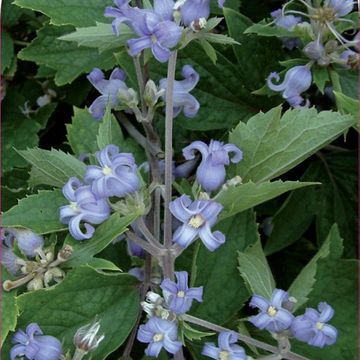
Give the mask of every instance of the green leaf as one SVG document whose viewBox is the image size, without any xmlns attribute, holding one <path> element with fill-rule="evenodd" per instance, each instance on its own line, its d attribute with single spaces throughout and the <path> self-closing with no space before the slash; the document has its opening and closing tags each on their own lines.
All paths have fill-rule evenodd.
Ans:
<svg viewBox="0 0 360 360">
<path fill-rule="evenodd" d="M 134 34 L 129 27 L 124 24 L 120 24 L 119 29 L 120 35 L 116 36 L 113 32 L 111 24 L 106 24 L 97 22 L 96 26 L 76 28 L 76 31 L 59 37 L 60 40 L 75 42 L 80 46 L 98 49 L 100 53 L 109 50 L 118 49 L 126 44 L 128 40 L 134 36 Z"/>
<path fill-rule="evenodd" d="M 18 201 L 18 205 L 13 207 L 2 215 L 2 227 L 21 227 L 28 228 L 39 234 L 45 234 L 59 231 L 67 229 L 67 226 L 60 223 L 59 218 L 59 207 L 67 204 L 67 201 L 60 190 L 56 190 L 52 191 L 39 191 L 38 194 L 31 195 Z"/>
<path fill-rule="evenodd" d="M 335 259 L 341 257 L 343 250 L 342 240 L 340 236 L 338 228 L 336 224 L 334 224 L 326 240 L 316 254 L 306 266 L 304 267 L 288 289 L 288 293 L 297 300 L 296 304 L 294 306 L 294 311 L 300 308 L 307 303 L 310 294 L 315 284 L 316 278 L 317 266 L 319 259 Z"/>
<path fill-rule="evenodd" d="M 99 129 L 99 122 L 95 121 L 87 109 L 80 109 L 74 106 L 74 114 L 71 124 L 66 124 L 67 134 L 67 138 L 70 145 L 75 154 L 78 156 L 81 154 L 94 154 L 98 149 L 96 141 L 97 136 Z"/>
<path fill-rule="evenodd" d="M 220 215 L 220 219 L 224 219 L 231 216 L 260 204 L 278 196 L 285 192 L 306 186 L 315 185 L 319 183 L 310 182 L 284 181 L 279 180 L 272 182 L 267 182 L 256 184 L 250 181 L 246 183 L 235 186 L 231 186 L 224 190 L 221 190 L 214 199 L 222 204 L 224 207 Z"/>
<path fill-rule="evenodd" d="M 317 112 L 314 108 L 288 110 L 281 118 L 281 107 L 279 106 L 266 113 L 260 113 L 251 118 L 246 124 L 242 122 L 230 133 L 229 142 L 238 146 L 243 152 L 244 158 L 236 167 L 236 174 L 241 176 L 244 181 L 260 182 L 272 179 L 281 175 L 305 160 L 321 148 L 334 140 L 347 129 L 354 124 L 354 119 L 350 116 L 328 111 Z"/>
<path fill-rule="evenodd" d="M 334 308 L 334 317 L 328 322 L 337 329 L 339 335 L 336 344 L 322 349 L 309 346 L 296 341 L 292 342 L 292 351 L 299 353 L 311 359 L 336 359 L 349 360 L 356 359 L 358 355 L 358 338 L 359 334 L 358 321 L 358 292 L 357 287 L 359 262 L 356 260 L 347 260 L 323 259 L 318 262 L 315 287 L 309 295 L 309 301 L 306 306 L 316 308 L 320 302 L 326 302 Z"/>
<path fill-rule="evenodd" d="M 111 50 L 98 53 L 97 49 L 84 47 L 80 47 L 74 42 L 68 42 L 57 39 L 61 36 L 74 30 L 73 26 L 57 27 L 48 25 L 39 30 L 36 37 L 31 44 L 19 52 L 18 57 L 23 60 L 33 61 L 40 65 L 45 65 L 56 70 L 55 83 L 60 86 L 70 83 L 83 73 L 90 72 L 94 67 L 98 67 L 107 70 L 112 68 L 116 63 L 115 56 Z"/>
<path fill-rule="evenodd" d="M 241 275 L 250 289 L 251 293 L 259 295 L 264 297 L 270 300 L 275 286 L 275 281 L 268 263 L 262 248 L 260 240 L 259 240 L 254 244 L 250 245 L 244 252 L 238 252 L 239 270 Z"/>
<path fill-rule="evenodd" d="M 241 45 L 237 41 L 226 35 L 221 34 L 207 33 L 201 33 L 201 37 L 211 43 L 225 44 L 228 45 Z"/>
<path fill-rule="evenodd" d="M 16 303 L 16 299 L 17 291 L 13 290 L 14 291 L 8 292 L 3 291 L 1 296 L 2 304 L 2 309 L 7 311 L 2 311 L 2 315 L 1 338 L 1 346 L 2 346 L 7 336 L 10 331 L 14 331 L 16 329 L 17 319 L 19 315 L 19 311 L 18 307 Z M 6 269 L 1 265 L 1 278 L 2 282 L 11 278 Z"/>
<path fill-rule="evenodd" d="M 14 44 L 11 36 L 6 30 L 2 29 L 1 38 L 2 45 L 1 58 L 1 74 L 5 74 L 4 73 L 11 65 L 15 55 L 14 52 Z"/>
<path fill-rule="evenodd" d="M 33 186 L 41 184 L 57 187 L 63 187 L 70 177 L 75 177 L 82 178 L 84 174 L 86 166 L 85 164 L 70 154 L 65 153 L 60 150 L 53 149 L 50 151 L 37 148 L 23 150 L 18 152 L 27 162 L 31 164 L 34 169 L 36 169 L 36 178 L 33 177 L 30 181 Z"/>
<path fill-rule="evenodd" d="M 69 261 L 66 262 L 66 266 L 76 267 L 85 264 L 93 264 L 94 259 L 93 256 L 99 253 L 121 234 L 127 230 L 127 226 L 131 224 L 138 216 L 140 214 L 133 214 L 122 218 L 118 213 L 115 213 L 106 221 L 97 227 L 94 234 L 91 239 L 82 242 L 75 240 L 69 234 L 64 243 L 71 245 L 73 249 L 73 253 Z"/>
<path fill-rule="evenodd" d="M 5 186 L 1 186 L 1 192 L 2 196 L 1 200 L 1 207 L 3 211 L 6 211 L 17 204 L 19 198 L 21 198 L 28 194 L 29 191 L 26 189 L 12 189 Z"/>
<path fill-rule="evenodd" d="M 239 214 L 236 218 L 234 217 L 224 221 L 216 228 L 225 234 L 226 240 L 224 244 L 215 252 L 211 253 L 202 245 L 201 245 L 194 263 L 195 267 L 191 270 L 192 278 L 192 286 L 204 286 L 203 303 L 198 303 L 194 302 L 191 309 L 191 314 L 200 318 L 219 324 L 223 324 L 230 320 L 241 308 L 249 296 L 249 294 L 245 285 L 239 276 L 237 268 L 238 266 L 237 251 L 242 251 L 250 244 L 255 243 L 258 238 L 257 227 L 255 220 L 255 215 L 251 210 Z"/>
<path fill-rule="evenodd" d="M 349 114 L 353 116 L 356 122 L 359 117 L 359 105 L 358 100 L 352 98 L 347 96 L 342 93 L 334 91 L 334 92 L 338 106 L 345 113 Z"/>
<path fill-rule="evenodd" d="M 184 338 L 184 337 L 191 341 L 196 340 L 201 340 L 205 337 L 214 335 L 216 333 L 210 332 L 203 332 L 193 328 L 189 324 L 185 322 L 181 322 L 180 325 L 180 337 Z"/>
<path fill-rule="evenodd" d="M 322 67 L 316 66 L 312 68 L 312 70 L 313 80 L 316 85 L 322 94 L 324 94 L 324 90 L 326 83 L 330 81 L 329 75 L 327 67 Z"/>
<path fill-rule="evenodd" d="M 51 0 L 51 3 L 47 0 L 15 0 L 14 3 L 19 6 L 41 12 L 50 17 L 51 24 L 58 25 L 72 25 L 80 27 L 95 25 L 96 21 L 110 21 L 112 20 L 104 17 L 104 11 L 106 6 L 113 6 L 113 0 Z"/>
<path fill-rule="evenodd" d="M 296 36 L 298 35 L 293 32 L 287 30 L 287 29 L 275 26 L 271 26 L 268 24 L 257 23 L 252 25 L 245 30 L 244 34 L 247 34 L 254 33 L 261 36 L 272 37 L 272 36 L 279 37 L 298 37 Z"/>
<path fill-rule="evenodd" d="M 217 60 L 217 55 L 216 51 L 211 44 L 207 41 L 203 39 L 199 39 L 199 42 L 201 46 L 207 55 L 214 64 L 216 64 Z"/>
<path fill-rule="evenodd" d="M 54 336 L 63 342 L 64 354 L 68 350 L 74 352 L 73 337 L 78 328 L 92 322 L 97 315 L 101 326 L 100 333 L 104 333 L 105 337 L 100 346 L 91 353 L 93 359 L 103 360 L 123 343 L 135 324 L 138 312 L 139 300 L 138 283 L 134 277 L 126 274 L 107 275 L 96 271 L 89 267 L 82 267 L 72 271 L 68 272 L 64 280 L 59 284 L 51 288 L 23 294 L 18 297 L 18 302 L 21 312 L 18 327 L 24 329 L 30 322 L 37 322 L 45 334 Z"/>
</svg>

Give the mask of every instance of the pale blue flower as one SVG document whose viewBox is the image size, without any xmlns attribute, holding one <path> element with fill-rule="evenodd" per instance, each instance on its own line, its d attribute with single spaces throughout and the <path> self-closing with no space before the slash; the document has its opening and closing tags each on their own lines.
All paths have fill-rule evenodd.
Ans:
<svg viewBox="0 0 360 360">
<path fill-rule="evenodd" d="M 208 19 L 210 12 L 210 0 L 186 0 L 180 7 L 181 18 L 184 25 L 189 26 L 191 25 L 193 21 L 196 21 L 200 19 Z M 218 0 L 218 5 L 221 9 L 223 7 L 225 0 Z"/>
</svg>

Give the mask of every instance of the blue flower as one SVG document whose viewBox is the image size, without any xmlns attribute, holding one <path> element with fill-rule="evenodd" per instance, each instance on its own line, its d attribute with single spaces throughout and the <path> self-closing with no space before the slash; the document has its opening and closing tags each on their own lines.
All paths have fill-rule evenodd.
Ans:
<svg viewBox="0 0 360 360">
<path fill-rule="evenodd" d="M 151 317 L 145 325 L 141 325 L 138 330 L 137 339 L 141 342 L 145 343 L 149 343 L 148 347 L 146 348 L 145 353 L 148 356 L 157 357 L 163 347 L 165 350 L 172 354 L 176 354 L 182 346 L 181 342 L 177 340 L 178 338 L 178 333 L 177 324 L 173 322 L 163 319 L 155 317 Z"/>
<path fill-rule="evenodd" d="M 143 50 L 147 48 L 151 48 L 153 54 L 158 61 L 163 62 L 167 62 L 171 54 L 170 49 L 176 46 L 181 38 L 182 32 L 181 28 L 174 22 L 172 14 L 174 4 L 172 0 L 155 0 L 154 5 L 154 10 L 134 8 L 129 6 L 129 0 L 114 0 L 117 8 L 107 7 L 105 11 L 105 16 L 114 17 L 113 25 L 113 29 L 116 34 L 119 34 L 119 24 L 124 23 L 130 27 L 140 38 L 127 40 L 131 56 L 135 56 Z"/>
<path fill-rule="evenodd" d="M 35 234 L 35 233 L 28 229 L 12 228 L 6 228 L 5 231 L 12 236 L 12 241 L 16 240 L 18 246 L 22 253 L 27 256 L 31 258 L 35 257 L 37 255 L 42 252 L 42 248 L 44 244 L 44 238 L 40 235 Z"/>
<path fill-rule="evenodd" d="M 191 25 L 193 21 L 196 21 L 203 18 L 208 19 L 210 12 L 210 0 L 186 0 L 180 8 L 181 18 L 184 25 L 189 26 Z M 225 0 L 218 0 L 218 5 L 221 9 L 223 7 Z"/>
<path fill-rule="evenodd" d="M 267 79 L 267 84 L 270 89 L 277 92 L 282 92 L 282 97 L 287 100 L 290 105 L 294 107 L 300 107 L 304 101 L 303 97 L 300 94 L 310 88 L 312 80 L 311 72 L 308 66 L 304 65 L 305 66 L 296 66 L 287 71 L 285 77 L 284 81 L 280 84 L 275 84 L 271 81 L 274 79 L 279 82 L 280 78 L 276 72 L 271 73 Z"/>
<path fill-rule="evenodd" d="M 185 80 L 179 81 L 175 80 L 174 85 L 173 97 L 174 111 L 174 117 L 178 116 L 182 110 L 185 116 L 189 118 L 193 118 L 197 113 L 200 107 L 199 103 L 194 96 L 190 94 L 197 84 L 199 80 L 199 74 L 195 71 L 193 67 L 189 65 L 185 65 L 182 69 L 182 75 Z M 167 80 L 168 79 L 164 78 L 160 80 L 160 89 L 166 90 L 162 96 L 163 100 L 166 101 Z"/>
<path fill-rule="evenodd" d="M 195 298 L 198 302 L 202 302 L 203 287 L 191 288 L 188 287 L 188 274 L 185 270 L 180 272 L 175 272 L 177 283 L 167 278 L 163 280 L 160 286 L 163 291 L 163 295 L 168 305 L 170 310 L 177 314 L 184 314 L 191 308 L 192 302 Z"/>
<path fill-rule="evenodd" d="M 249 320 L 255 326 L 262 330 L 265 329 L 271 332 L 280 332 L 285 330 L 290 327 L 294 317 L 290 312 L 282 307 L 283 303 L 288 300 L 288 294 L 284 291 L 279 289 L 275 289 L 272 295 L 271 301 L 268 300 L 258 295 L 253 295 L 249 305 L 256 308 L 260 309 L 260 313 L 258 315 L 250 317 Z"/>
<path fill-rule="evenodd" d="M 309 42 L 304 48 L 303 51 L 308 58 L 312 60 L 318 60 L 324 57 L 325 55 L 325 48 L 323 44 L 321 43 L 320 38 L 320 36 L 317 40 Z"/>
<path fill-rule="evenodd" d="M 236 333 L 232 331 L 224 331 L 219 334 L 218 339 L 218 348 L 212 343 L 205 343 L 204 347 L 202 351 L 202 355 L 218 360 L 226 360 L 224 359 L 233 360 L 248 360 L 244 349 L 240 346 L 236 344 L 238 338 Z"/>
<path fill-rule="evenodd" d="M 93 165 L 87 166 L 84 178 L 86 183 L 90 184 L 93 193 L 99 198 L 111 197 L 112 196 L 122 197 L 139 190 L 139 179 L 137 175 L 137 167 L 133 155 L 129 153 L 119 153 L 119 148 L 114 145 L 108 145 L 103 149 L 96 153 L 96 157 L 100 165 L 100 166 Z"/>
<path fill-rule="evenodd" d="M 126 75 L 121 69 L 117 68 L 114 69 L 111 74 L 109 80 L 105 80 L 104 73 L 99 69 L 95 67 L 87 77 L 90 82 L 102 95 L 95 99 L 91 106 L 90 105 L 89 111 L 95 120 L 100 120 L 103 118 L 107 104 L 111 101 L 111 109 L 115 108 L 120 105 L 120 101 L 118 95 L 119 91 L 126 91 L 129 89 L 125 83 Z"/>
<path fill-rule="evenodd" d="M 354 5 L 354 1 L 352 0 L 325 0 L 324 5 L 324 7 L 328 7 L 333 8 L 336 17 L 342 17 L 350 13 L 353 9 Z"/>
<path fill-rule="evenodd" d="M 342 60 L 342 64 L 346 69 L 350 69 L 357 65 L 358 59 L 358 53 L 350 49 L 347 49 L 340 54 L 340 59 Z"/>
<path fill-rule="evenodd" d="M 211 251 L 216 250 L 219 246 L 225 242 L 225 235 L 219 231 L 216 231 L 212 233 L 211 228 L 216 223 L 218 215 L 224 207 L 222 205 L 212 200 L 199 200 L 191 201 L 190 197 L 186 195 L 183 195 L 170 203 L 169 207 L 172 214 L 183 223 L 173 234 L 173 241 L 177 243 L 184 248 L 188 246 L 199 236 L 204 245 Z"/>
<path fill-rule="evenodd" d="M 74 239 L 79 240 L 90 239 L 95 231 L 95 228 L 89 224 L 99 224 L 105 221 L 110 215 L 110 207 L 106 199 L 98 199 L 92 192 L 90 186 L 82 185 L 80 181 L 76 178 L 72 176 L 63 188 L 63 193 L 66 199 L 70 201 L 70 205 L 60 207 L 60 221 L 64 224 L 69 224 L 69 230 Z M 84 221 L 85 231 L 84 233 L 80 228 L 80 223 Z"/>
<path fill-rule="evenodd" d="M 62 352 L 62 348 L 61 344 L 59 340 L 52 336 L 45 336 L 39 326 L 35 323 L 30 323 L 26 329 L 26 333 L 21 330 L 18 330 L 13 337 L 12 342 L 16 345 L 11 348 L 10 355 L 11 360 L 14 360 L 18 357 L 24 356 L 30 360 L 59 360 L 61 356 Z"/>
<path fill-rule="evenodd" d="M 334 315 L 334 311 L 332 307 L 325 302 L 323 302 L 318 305 L 318 311 L 311 308 L 306 308 L 304 315 L 297 316 L 292 323 L 291 327 L 291 331 L 294 337 L 299 340 L 313 346 L 322 348 L 327 345 L 331 345 L 335 343 L 337 339 L 337 332 L 336 328 L 330 325 L 326 324 Z"/>
<path fill-rule="evenodd" d="M 195 150 L 198 150 L 202 156 L 202 160 L 197 170 L 196 179 L 201 186 L 208 192 L 216 190 L 224 183 L 226 175 L 225 166 L 230 164 L 229 153 L 233 153 L 235 155 L 231 158 L 231 162 L 236 163 L 242 160 L 242 153 L 240 149 L 233 144 L 225 144 L 219 141 L 211 140 L 209 145 L 207 145 L 201 141 L 195 141 L 183 149 L 183 154 L 186 160 L 191 160 L 195 158 Z"/>
</svg>

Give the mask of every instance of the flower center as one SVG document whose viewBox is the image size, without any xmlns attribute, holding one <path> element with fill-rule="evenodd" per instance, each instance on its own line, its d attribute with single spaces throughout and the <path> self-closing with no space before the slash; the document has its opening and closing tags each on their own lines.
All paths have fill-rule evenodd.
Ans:
<svg viewBox="0 0 360 360">
<path fill-rule="evenodd" d="M 192 217 L 191 218 L 188 224 L 194 228 L 196 228 L 196 229 L 200 227 L 205 223 L 205 219 L 199 214 L 197 214 Z"/>
<path fill-rule="evenodd" d="M 163 340 L 164 336 L 162 333 L 156 333 L 153 337 L 154 342 L 159 342 Z"/>
<path fill-rule="evenodd" d="M 324 323 L 318 322 L 316 323 L 316 327 L 318 330 L 322 330 L 324 326 Z"/>
<path fill-rule="evenodd" d="M 312 16 L 314 19 L 319 21 L 323 23 L 330 22 L 334 21 L 336 17 L 335 11 L 333 8 L 329 7 L 322 7 L 318 9 L 317 9 L 316 13 Z"/>
<path fill-rule="evenodd" d="M 151 36 L 151 40 L 154 44 L 155 43 L 158 41 L 156 36 L 154 35 Z"/>
<path fill-rule="evenodd" d="M 229 359 L 229 355 L 230 355 L 228 351 L 220 351 L 219 355 L 219 359 L 222 360 L 227 360 Z"/>
<path fill-rule="evenodd" d="M 110 175 L 112 172 L 112 170 L 109 166 L 105 165 L 102 170 L 103 174 L 106 175 Z"/>
<path fill-rule="evenodd" d="M 270 306 L 267 311 L 268 315 L 272 317 L 274 317 L 277 313 L 277 309 L 275 307 L 271 306 Z"/>
<path fill-rule="evenodd" d="M 185 292 L 184 291 L 180 291 L 177 293 L 177 297 L 184 298 L 185 296 Z"/>
<path fill-rule="evenodd" d="M 77 210 L 77 203 L 75 202 L 70 202 L 70 208 L 74 210 Z"/>
</svg>

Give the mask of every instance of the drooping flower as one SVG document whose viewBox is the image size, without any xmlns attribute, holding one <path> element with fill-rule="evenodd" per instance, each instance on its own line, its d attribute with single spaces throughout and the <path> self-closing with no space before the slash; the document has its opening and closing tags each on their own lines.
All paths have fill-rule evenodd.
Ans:
<svg viewBox="0 0 360 360">
<path fill-rule="evenodd" d="M 69 230 L 71 235 L 77 240 L 91 239 L 95 229 L 89 224 L 99 224 L 105 221 L 110 216 L 110 207 L 106 199 L 98 199 L 93 193 L 89 185 L 82 185 L 80 181 L 76 178 L 72 176 L 63 188 L 63 193 L 66 199 L 70 201 L 70 204 L 65 206 L 60 207 L 60 221 L 64 224 L 69 224 Z M 80 229 L 81 222 L 84 222 L 85 232 Z"/>
<path fill-rule="evenodd" d="M 344 16 L 350 13 L 353 9 L 354 5 L 354 1 L 352 0 L 325 0 L 324 5 L 325 7 L 329 7 L 333 9 L 335 12 L 335 16 L 339 18 Z"/>
<path fill-rule="evenodd" d="M 321 43 L 320 38 L 318 39 L 310 42 L 304 47 L 303 51 L 308 58 L 312 60 L 318 60 L 324 57 L 325 55 L 325 48 L 323 44 Z"/>
<path fill-rule="evenodd" d="M 208 19 L 210 12 L 210 0 L 185 0 L 183 4 L 180 7 L 181 18 L 184 25 L 189 26 L 195 21 L 202 19 Z M 223 7 L 225 0 L 218 0 L 218 5 L 221 9 Z"/>
<path fill-rule="evenodd" d="M 17 276 L 21 274 L 21 267 L 27 263 L 22 259 L 15 255 L 13 248 L 10 248 L 4 245 L 2 245 L 1 252 L 1 264 L 6 268 L 9 273 L 15 276 Z"/>
<path fill-rule="evenodd" d="M 128 87 L 125 83 L 126 75 L 121 69 L 117 68 L 114 69 L 111 74 L 109 80 L 106 80 L 103 72 L 99 68 L 94 68 L 91 72 L 87 77 L 90 82 L 101 94 L 92 104 L 89 109 L 89 111 L 95 120 L 100 120 L 103 118 L 107 104 L 111 101 L 111 109 L 115 108 L 120 105 L 120 100 L 118 95 L 120 91 L 128 91 Z"/>
<path fill-rule="evenodd" d="M 103 149 L 96 153 L 96 157 L 100 165 L 100 166 L 93 165 L 87 166 L 84 178 L 86 183 L 90 184 L 93 193 L 99 198 L 103 198 L 112 196 L 123 197 L 138 190 L 139 186 L 139 179 L 137 175 L 137 167 L 133 155 L 129 153 L 119 153 L 119 148 L 114 145 L 108 145 Z"/>
<path fill-rule="evenodd" d="M 44 238 L 40 235 L 35 234 L 34 232 L 28 229 L 12 228 L 6 228 L 6 232 L 10 233 L 16 241 L 19 248 L 25 255 L 32 258 L 36 256 L 40 252 L 42 252 L 42 248 L 44 244 Z"/>
<path fill-rule="evenodd" d="M 219 334 L 218 339 L 218 347 L 216 347 L 214 343 L 205 343 L 204 347 L 202 351 L 202 355 L 212 358 L 216 360 L 248 360 L 244 349 L 240 346 L 236 344 L 238 338 L 235 332 L 231 331 L 224 331 Z"/>
<path fill-rule="evenodd" d="M 155 317 L 151 317 L 145 325 L 141 325 L 138 330 L 137 339 L 141 342 L 145 343 L 149 343 L 148 347 L 146 348 L 145 353 L 148 356 L 157 357 L 163 347 L 165 350 L 172 354 L 176 354 L 182 346 L 181 342 L 177 340 L 178 338 L 178 333 L 177 324 L 173 322 L 163 319 Z"/>
<path fill-rule="evenodd" d="M 189 93 L 195 88 L 195 87 L 199 81 L 199 75 L 194 69 L 191 65 L 185 65 L 182 69 L 182 75 L 185 80 L 178 81 L 174 81 L 173 99 L 174 113 L 174 117 L 178 116 L 183 110 L 185 117 L 191 118 L 195 117 L 200 107 L 199 103 L 194 96 Z M 168 79 L 164 78 L 160 80 L 160 89 L 166 90 L 162 96 L 163 100 L 166 101 L 167 80 Z"/>
<path fill-rule="evenodd" d="M 188 195 L 182 195 L 182 196 L 169 203 L 169 207 L 172 214 L 183 223 L 173 234 L 173 241 L 177 243 L 184 248 L 188 246 L 199 236 L 204 245 L 211 251 L 216 250 L 219 246 L 225 242 L 225 235 L 219 231 L 212 232 L 211 227 L 216 223 L 218 215 L 224 207 L 222 205 L 212 200 L 198 200 L 192 201 Z"/>
<path fill-rule="evenodd" d="M 283 15 L 282 10 L 283 9 L 278 9 L 274 11 L 269 14 L 274 18 L 274 22 L 277 27 L 287 29 L 285 30 L 291 31 L 293 30 L 295 26 L 299 24 L 302 20 L 300 17 L 292 15 Z M 283 37 L 282 39 L 283 43 L 287 49 L 291 50 L 300 46 L 301 42 L 298 38 Z"/>
<path fill-rule="evenodd" d="M 291 331 L 294 337 L 299 340 L 307 343 L 313 346 L 322 348 L 327 345 L 331 345 L 335 343 L 337 339 L 337 331 L 335 327 L 326 323 L 333 317 L 334 311 L 332 307 L 325 302 L 321 302 L 318 306 L 318 311 L 311 308 L 306 308 L 304 315 L 298 316 L 293 320 L 291 327 Z"/>
<path fill-rule="evenodd" d="M 114 0 L 117 8 L 111 7 L 107 7 L 105 11 L 105 16 L 111 17 L 115 17 L 113 24 L 113 31 L 119 36 L 119 27 L 121 23 L 128 25 L 140 38 L 127 40 L 131 56 L 135 56 L 143 50 L 147 48 L 151 48 L 153 54 L 158 61 L 163 62 L 167 62 L 171 54 L 170 49 L 176 46 L 180 39 L 182 33 L 181 28 L 173 21 L 173 8 L 174 4 L 172 0 L 154 0 L 154 10 L 146 9 L 141 9 L 129 6 L 129 0 Z"/>
<path fill-rule="evenodd" d="M 188 274 L 185 270 L 180 272 L 175 272 L 177 283 L 167 278 L 163 280 L 160 286 L 163 291 L 164 297 L 168 305 L 170 310 L 177 314 L 184 314 L 191 308 L 192 302 L 194 299 L 200 302 L 202 302 L 203 287 L 191 288 L 188 287 Z"/>
<path fill-rule="evenodd" d="M 38 324 L 34 323 L 30 323 L 26 329 L 26 334 L 23 330 L 18 330 L 13 337 L 12 342 L 16 345 L 11 348 L 10 355 L 11 360 L 14 360 L 18 357 L 24 356 L 30 360 L 59 360 L 61 356 L 62 352 L 62 348 L 61 344 L 59 340 L 52 336 L 48 336 L 44 335 Z"/>
<path fill-rule="evenodd" d="M 267 79 L 267 84 L 270 89 L 277 92 L 282 92 L 282 97 L 287 100 L 290 105 L 294 107 L 300 107 L 304 101 L 303 97 L 300 94 L 309 89 L 311 85 L 312 79 L 311 71 L 308 66 L 304 65 L 305 66 L 296 66 L 287 71 L 285 77 L 284 81 L 280 84 L 274 84 L 272 80 L 280 81 L 280 78 L 277 72 L 272 72 Z"/>
<path fill-rule="evenodd" d="M 201 141 L 195 141 L 183 149 L 183 154 L 186 160 L 190 160 L 195 158 L 195 150 L 198 150 L 202 156 L 202 160 L 197 170 L 196 178 L 200 185 L 208 192 L 216 190 L 224 183 L 226 174 L 225 165 L 229 165 L 231 160 L 232 163 L 238 163 L 242 158 L 242 152 L 235 144 L 225 144 L 219 141 L 211 140 L 209 145 L 208 145 Z M 230 160 L 229 158 L 229 153 L 233 153 L 234 155 Z"/>
<path fill-rule="evenodd" d="M 249 318 L 250 322 L 261 330 L 265 329 L 271 332 L 280 332 L 285 330 L 290 327 L 294 317 L 290 312 L 283 307 L 283 303 L 288 300 L 288 296 L 287 292 L 279 289 L 275 289 L 273 293 L 270 301 L 261 296 L 257 295 L 253 295 L 249 305 L 260 310 L 260 313 L 256 315 Z"/>
</svg>

